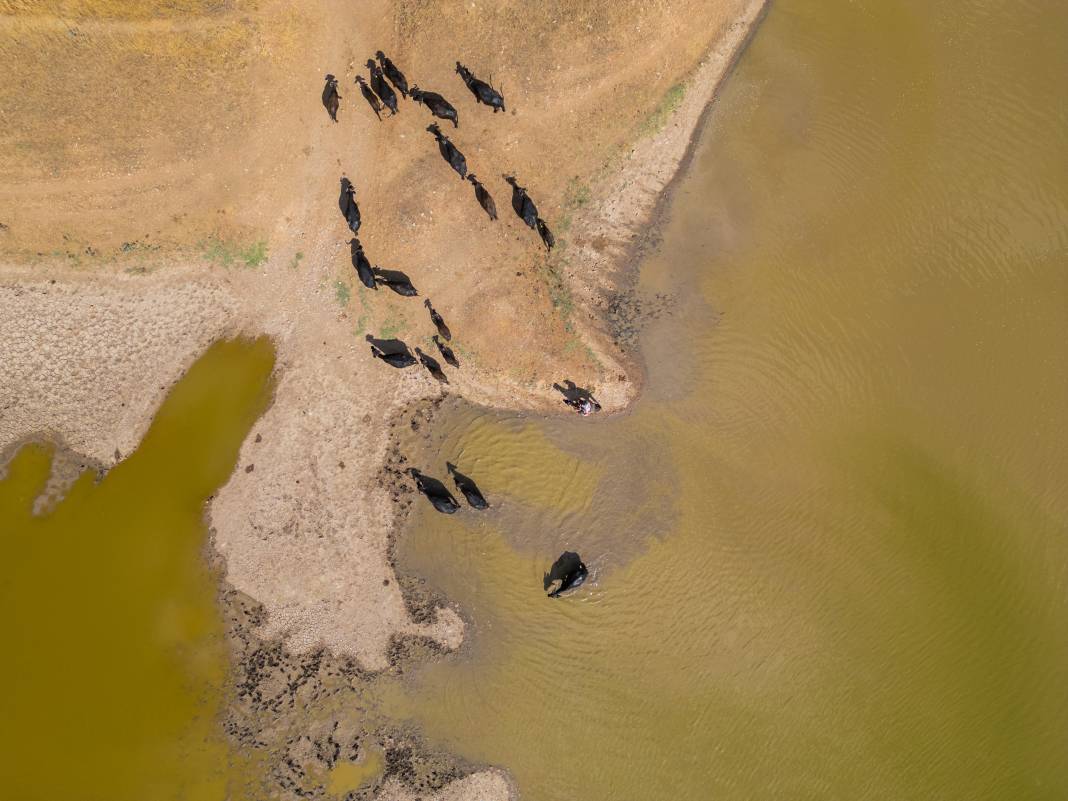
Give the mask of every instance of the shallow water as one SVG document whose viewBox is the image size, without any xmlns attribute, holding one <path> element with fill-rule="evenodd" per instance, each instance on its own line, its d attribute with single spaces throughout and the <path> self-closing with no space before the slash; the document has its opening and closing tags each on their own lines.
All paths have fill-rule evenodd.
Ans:
<svg viewBox="0 0 1068 801">
<path fill-rule="evenodd" d="M 7 624 L 0 679 L 6 689 L 0 704 L 0 783 L 5 798 L 50 801 L 58 799 L 184 799 L 188 801 L 257 797 L 246 781 L 260 770 L 249 755 L 233 751 L 220 726 L 229 654 L 216 601 L 218 579 L 206 568 L 204 505 L 234 469 L 240 444 L 270 399 L 274 351 L 268 340 L 218 342 L 197 361 L 166 398 L 138 449 L 97 482 L 94 471 L 85 471 L 58 504 L 44 515 L 31 515 L 33 500 L 49 475 L 50 448 L 28 444 L 17 453 L 0 484 L 0 515 L 6 558 L 0 605 Z"/>
<path fill-rule="evenodd" d="M 456 407 L 437 422 L 441 432 L 422 469 L 443 477 L 446 458 L 480 482 L 494 509 L 447 518 L 419 506 L 400 544 L 402 563 L 453 598 L 473 623 L 466 651 L 385 686 L 382 708 L 421 726 L 432 742 L 512 772 L 525 799 L 1064 799 L 1068 793 L 1068 307 L 1068 48 L 1068 5 L 1052 3 L 777 1 L 722 94 L 692 166 L 675 195 L 662 247 L 642 268 L 641 291 L 672 293 L 676 310 L 642 337 L 649 384 L 632 414 L 604 421 L 528 419 Z M 564 548 L 579 550 L 592 569 L 591 582 L 567 599 L 546 600 L 541 575 Z"/>
</svg>

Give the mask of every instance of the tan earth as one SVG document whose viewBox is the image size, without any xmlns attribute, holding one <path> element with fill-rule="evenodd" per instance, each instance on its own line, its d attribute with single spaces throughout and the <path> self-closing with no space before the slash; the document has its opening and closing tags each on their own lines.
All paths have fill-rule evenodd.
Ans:
<svg viewBox="0 0 1068 801">
<path fill-rule="evenodd" d="M 608 413 L 622 411 L 636 394 L 637 370 L 606 322 L 605 310 L 633 273 L 631 262 L 715 89 L 762 12 L 763 0 L 550 0 L 542 2 L 403 0 L 281 2 L 277 0 L 0 0 L 0 265 L 0 448 L 32 435 L 47 435 L 84 456 L 110 465 L 135 448 L 166 391 L 214 338 L 238 333 L 271 335 L 278 350 L 276 399 L 244 445 L 239 468 L 209 508 L 215 547 L 225 560 L 228 581 L 267 609 L 264 637 L 284 636 L 294 652 L 321 646 L 354 656 L 367 671 L 383 670 L 396 636 L 427 636 L 452 649 L 462 642 L 463 622 L 445 606 L 429 624 L 412 621 L 388 560 L 388 543 L 398 509 L 376 479 L 387 457 L 390 423 L 404 404 L 448 392 L 488 405 L 567 413 L 551 383 L 567 379 L 592 388 Z M 413 84 L 445 95 L 458 110 L 460 127 L 442 126 L 495 199 L 500 220 L 491 222 L 424 130 L 433 119 L 425 108 L 401 98 L 399 115 L 377 121 L 352 80 L 377 48 L 389 54 Z M 461 363 L 445 389 L 419 368 L 397 371 L 370 357 L 364 336 L 398 337 L 436 356 L 423 298 L 430 298 L 449 324 Z M 340 177 L 353 180 L 363 218 L 360 238 L 372 263 L 409 274 L 420 293 L 417 299 L 366 289 L 356 281 L 338 198 Z M 504 173 L 517 175 L 557 237 L 551 256 L 513 213 Z M 507 113 L 478 106 L 453 69 L 457 59 L 504 91 Z M 442 797 L 500 797 L 510 792 L 500 776 L 468 780 Z M 338 76 L 342 98 L 338 123 L 331 122 L 319 99 L 327 72 Z"/>
</svg>

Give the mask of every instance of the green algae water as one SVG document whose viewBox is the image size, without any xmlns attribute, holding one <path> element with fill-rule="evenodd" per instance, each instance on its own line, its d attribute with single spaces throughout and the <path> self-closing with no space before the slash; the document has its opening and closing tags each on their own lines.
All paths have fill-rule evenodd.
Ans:
<svg viewBox="0 0 1068 801">
<path fill-rule="evenodd" d="M 139 448 L 97 482 L 92 470 L 81 475 L 59 503 L 40 517 L 30 510 L 50 471 L 51 453 L 46 446 L 26 445 L 16 454 L 0 484 L 0 516 L 5 558 L 0 604 L 7 625 L 0 674 L 5 690 L 0 705 L 0 782 L 4 797 L 22 801 L 68 799 L 180 799 L 212 801 L 247 797 L 243 778 L 254 767 L 230 748 L 220 724 L 229 654 L 215 601 L 218 583 L 205 563 L 205 503 L 233 472 L 242 440 L 269 402 L 275 351 L 267 340 L 217 342 L 196 362 L 164 401 Z"/>
<path fill-rule="evenodd" d="M 446 518 L 420 505 L 399 545 L 402 564 L 454 599 L 471 623 L 464 651 L 384 686 L 382 708 L 419 725 L 432 743 L 512 772 L 524 800 L 805 799 L 983 800 L 1068 798 L 1068 141 L 1068 5 L 1054 2 L 776 1 L 720 97 L 691 167 L 675 194 L 660 251 L 642 267 L 641 291 L 673 294 L 675 313 L 645 330 L 647 388 L 632 414 L 611 420 L 538 420 L 457 406 L 440 420 L 441 433 L 418 467 L 441 476 L 447 458 L 480 483 L 494 509 Z M 564 548 L 579 551 L 592 569 L 590 583 L 568 598 L 546 600 L 541 575 Z"/>
</svg>

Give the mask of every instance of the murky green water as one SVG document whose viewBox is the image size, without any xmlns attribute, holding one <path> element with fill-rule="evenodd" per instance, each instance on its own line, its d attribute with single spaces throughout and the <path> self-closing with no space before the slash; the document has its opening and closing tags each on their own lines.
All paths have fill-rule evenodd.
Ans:
<svg viewBox="0 0 1068 801">
<path fill-rule="evenodd" d="M 643 291 L 674 293 L 677 313 L 647 331 L 648 390 L 631 415 L 598 423 L 576 419 L 542 422 L 460 409 L 440 421 L 443 432 L 424 469 L 442 475 L 446 457 L 481 482 L 495 510 L 446 518 L 420 507 L 402 544 L 404 562 L 456 600 L 473 622 L 468 650 L 387 687 L 383 707 L 419 723 L 434 742 L 512 771 L 525 799 L 1062 799 L 1068 797 L 1068 206 L 1068 10 L 1064 3 L 778 0 L 722 96 L 689 175 L 677 194 L 661 252 L 643 267 Z M 540 575 L 565 546 L 580 551 L 593 568 L 593 583 L 569 599 L 545 600 Z"/>
<path fill-rule="evenodd" d="M 30 514 L 32 503 L 50 472 L 51 453 L 42 446 L 26 446 L 17 453 L 0 485 L 0 510 L 5 558 L 0 604 L 7 625 L 0 674 L 5 690 L 0 699 L 0 796 L 21 801 L 69 799 L 176 799 L 213 801 L 246 797 L 245 779 L 256 771 L 248 755 L 234 752 L 221 730 L 219 715 L 224 701 L 228 651 L 215 601 L 218 580 L 204 565 L 204 504 L 232 472 L 241 442 L 270 399 L 274 351 L 268 340 L 222 342 L 211 347 L 178 383 L 160 409 L 139 448 L 95 484 L 92 471 L 83 474 L 59 504 L 43 517 Z"/>
</svg>

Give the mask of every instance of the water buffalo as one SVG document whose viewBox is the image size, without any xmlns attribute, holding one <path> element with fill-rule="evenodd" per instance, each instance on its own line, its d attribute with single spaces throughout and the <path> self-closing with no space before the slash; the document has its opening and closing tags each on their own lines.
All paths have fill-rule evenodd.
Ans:
<svg viewBox="0 0 1068 801">
<path fill-rule="evenodd" d="M 371 289 L 377 290 L 377 285 L 372 267 L 365 255 L 361 244 L 358 239 L 354 237 L 350 242 L 350 253 L 352 264 L 357 273 L 359 279 L 363 285 Z"/>
<path fill-rule="evenodd" d="M 537 208 L 527 193 L 524 187 L 520 186 L 513 176 L 504 176 L 505 180 L 512 186 L 512 205 L 515 212 L 531 229 L 535 229 L 538 217 Z"/>
<path fill-rule="evenodd" d="M 425 129 L 433 134 L 438 144 L 439 150 L 442 156 L 459 175 L 462 179 L 466 177 L 467 171 L 466 159 L 460 151 L 453 144 L 449 138 L 441 133 L 440 129 L 436 123 L 433 123 Z"/>
<path fill-rule="evenodd" d="M 483 184 L 477 180 L 476 176 L 472 173 L 467 176 L 467 180 L 471 182 L 474 187 L 476 199 L 492 220 L 498 220 L 495 204 L 491 195 L 485 188 Z"/>
<path fill-rule="evenodd" d="M 460 505 L 447 489 L 443 483 L 436 479 L 424 475 L 415 468 L 411 468 L 407 471 L 415 481 L 419 491 L 426 496 L 437 511 L 446 514 L 452 514 L 460 509 Z"/>
<path fill-rule="evenodd" d="M 588 575 L 588 569 L 577 553 L 565 551 L 556 561 L 544 576 L 544 589 L 549 590 L 553 585 L 558 584 L 548 593 L 548 597 L 554 598 L 583 584 Z"/>
<path fill-rule="evenodd" d="M 409 367 L 417 363 L 416 358 L 411 354 L 403 343 L 399 343 L 394 349 L 386 350 L 374 341 L 370 334 L 365 337 L 370 344 L 372 356 L 381 360 L 395 368 L 404 368 Z"/>
<path fill-rule="evenodd" d="M 381 100 L 384 106 L 388 108 L 392 114 L 396 114 L 398 110 L 398 106 L 396 94 L 386 81 L 381 70 L 373 60 L 370 59 L 365 63 L 370 73 L 370 84 L 375 93 Z"/>
<path fill-rule="evenodd" d="M 336 123 L 340 97 L 337 90 L 338 82 L 336 78 L 331 74 L 325 75 L 325 85 L 322 94 L 322 102 L 332 120 Z"/>
<path fill-rule="evenodd" d="M 437 361 L 416 347 L 414 351 L 423 365 L 437 381 L 446 384 L 450 382 Z"/>
<path fill-rule="evenodd" d="M 441 316 L 433 307 L 429 299 L 424 300 L 425 307 L 429 310 L 430 316 L 432 321 L 435 325 L 441 337 L 448 341 L 452 338 L 451 332 Z"/>
<path fill-rule="evenodd" d="M 446 462 L 448 472 L 452 475 L 455 484 L 473 509 L 483 510 L 489 507 L 488 503 L 473 480 L 458 471 L 452 463 Z"/>
<path fill-rule="evenodd" d="M 454 107 L 439 94 L 432 92 L 425 92 L 419 89 L 418 86 L 413 86 L 410 93 L 412 99 L 419 103 L 423 103 L 431 112 L 434 116 L 452 121 L 454 127 L 458 127 L 458 116 Z"/>
<path fill-rule="evenodd" d="M 361 225 L 361 217 L 359 209 L 354 196 L 355 191 L 354 187 L 347 177 L 342 177 L 340 182 L 341 184 L 341 192 L 339 198 L 339 207 L 346 221 L 349 228 L 353 234 L 357 234 Z"/>
<path fill-rule="evenodd" d="M 456 368 L 461 367 L 452 349 L 442 341 L 438 335 L 434 335 L 433 340 L 439 351 L 446 362 L 450 365 Z"/>
<path fill-rule="evenodd" d="M 367 102 L 371 107 L 377 118 L 381 121 L 381 106 L 377 97 L 372 90 L 367 84 L 363 76 L 357 75 L 355 79 L 360 88 L 361 93 Z"/>
<path fill-rule="evenodd" d="M 410 297 L 418 296 L 418 292 L 404 273 L 397 271 L 390 271 L 382 270 L 376 267 L 373 270 L 376 281 L 403 296 Z"/>
<path fill-rule="evenodd" d="M 409 93 L 408 86 L 406 78 L 390 59 L 380 50 L 375 53 L 384 74 L 398 91 L 407 99 Z"/>
<path fill-rule="evenodd" d="M 474 96 L 477 103 L 481 103 L 493 108 L 493 112 L 505 111 L 504 98 L 500 93 L 487 83 L 473 76 L 471 72 L 459 62 L 456 62 L 456 71 Z"/>
<path fill-rule="evenodd" d="M 536 220 L 536 226 L 539 234 L 548 251 L 551 251 L 555 244 L 555 238 L 545 222 L 542 218 L 538 217 Z"/>
</svg>

